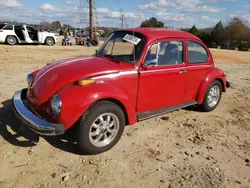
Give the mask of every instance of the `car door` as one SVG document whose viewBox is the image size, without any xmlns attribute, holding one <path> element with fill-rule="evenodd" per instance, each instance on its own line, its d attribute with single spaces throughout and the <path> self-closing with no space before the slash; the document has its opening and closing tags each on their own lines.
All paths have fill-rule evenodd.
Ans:
<svg viewBox="0 0 250 188">
<path fill-rule="evenodd" d="M 38 37 L 38 42 L 42 42 L 43 41 L 43 37 L 42 32 L 38 31 L 37 33 Z"/>
<path fill-rule="evenodd" d="M 30 43 L 31 41 L 31 39 L 29 37 L 28 32 L 25 26 L 23 26 L 22 29 L 22 33 L 24 37 L 25 41 L 25 42 Z"/>
<path fill-rule="evenodd" d="M 166 108 L 171 107 L 182 104 L 185 90 L 186 82 L 186 74 L 187 69 L 185 60 L 184 45 L 184 39 L 165 39 L 152 44 L 147 53 L 143 64 L 139 70 L 139 84 L 138 89 L 137 112 L 139 113 L 148 111 L 152 111 Z"/>
<path fill-rule="evenodd" d="M 197 93 L 202 82 L 209 68 L 213 67 L 213 61 L 209 54 L 209 53 L 205 46 L 200 41 L 192 40 L 188 40 L 186 41 L 187 45 L 186 54 L 188 61 L 188 71 L 186 75 L 187 75 L 187 84 L 185 93 L 184 102 L 187 102 L 196 100 Z"/>
</svg>

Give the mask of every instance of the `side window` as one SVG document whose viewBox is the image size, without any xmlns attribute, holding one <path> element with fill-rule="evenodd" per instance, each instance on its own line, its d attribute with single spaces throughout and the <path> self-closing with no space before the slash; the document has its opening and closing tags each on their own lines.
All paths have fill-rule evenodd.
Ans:
<svg viewBox="0 0 250 188">
<path fill-rule="evenodd" d="M 6 30 L 13 30 L 13 26 L 7 26 L 3 29 Z"/>
<path fill-rule="evenodd" d="M 182 41 L 165 41 L 152 45 L 147 54 L 146 59 L 146 65 L 155 65 L 159 66 L 172 65 L 183 64 L 184 60 L 184 45 Z"/>
<path fill-rule="evenodd" d="M 208 61 L 208 54 L 205 48 L 200 44 L 196 42 L 192 41 L 188 41 L 188 60 L 189 64 L 202 63 L 204 63 Z"/>
</svg>

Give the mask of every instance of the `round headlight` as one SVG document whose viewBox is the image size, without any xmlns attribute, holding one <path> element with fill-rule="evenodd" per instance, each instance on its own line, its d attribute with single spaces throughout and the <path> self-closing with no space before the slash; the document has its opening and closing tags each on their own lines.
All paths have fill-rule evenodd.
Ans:
<svg viewBox="0 0 250 188">
<path fill-rule="evenodd" d="M 32 74 L 28 74 L 27 77 L 27 83 L 29 87 L 33 79 L 33 75 Z"/>
<path fill-rule="evenodd" d="M 59 95 L 57 94 L 55 95 L 51 98 L 51 109 L 54 115 L 58 116 L 60 114 L 62 106 L 62 103 Z"/>
</svg>

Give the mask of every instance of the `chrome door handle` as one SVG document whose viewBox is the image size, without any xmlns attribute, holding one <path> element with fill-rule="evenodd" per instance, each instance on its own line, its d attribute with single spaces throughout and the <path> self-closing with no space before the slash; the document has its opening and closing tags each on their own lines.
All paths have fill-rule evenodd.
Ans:
<svg viewBox="0 0 250 188">
<path fill-rule="evenodd" d="M 178 73 L 183 74 L 187 72 L 187 70 L 182 70 Z"/>
</svg>

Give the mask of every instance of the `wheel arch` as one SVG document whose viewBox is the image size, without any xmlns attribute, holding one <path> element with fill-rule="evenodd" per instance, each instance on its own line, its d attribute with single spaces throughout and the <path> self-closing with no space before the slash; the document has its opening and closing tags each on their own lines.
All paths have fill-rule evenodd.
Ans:
<svg viewBox="0 0 250 188">
<path fill-rule="evenodd" d="M 94 102 L 91 106 L 98 102 L 103 101 L 109 101 L 114 103 L 120 107 L 123 111 L 125 116 L 126 124 L 127 125 L 129 125 L 129 119 L 127 110 L 123 103 L 119 100 L 115 98 L 103 98 L 101 99 L 100 99 Z"/>
<path fill-rule="evenodd" d="M 222 92 L 226 92 L 226 86 L 225 88 L 224 83 L 222 79 L 221 78 L 217 78 L 214 80 L 218 80 L 221 84 L 222 88 Z"/>
<path fill-rule="evenodd" d="M 6 34 L 5 40 L 4 40 L 6 44 L 7 42 L 7 38 L 10 36 L 12 36 L 16 38 L 17 42 L 17 44 L 21 43 L 19 41 L 19 39 L 16 35 L 12 34 L 8 34 L 7 36 Z"/>
<path fill-rule="evenodd" d="M 50 38 L 52 38 L 54 43 L 53 46 L 55 44 L 55 40 L 53 36 L 46 36 L 43 42 L 45 44 L 47 39 Z"/>
<path fill-rule="evenodd" d="M 206 93 L 207 89 L 212 82 L 216 80 L 218 80 L 221 84 L 222 88 L 222 92 L 226 92 L 226 76 L 220 69 L 216 68 L 213 68 L 209 70 L 201 83 L 196 96 L 196 100 L 198 104 L 202 104 Z"/>
</svg>

